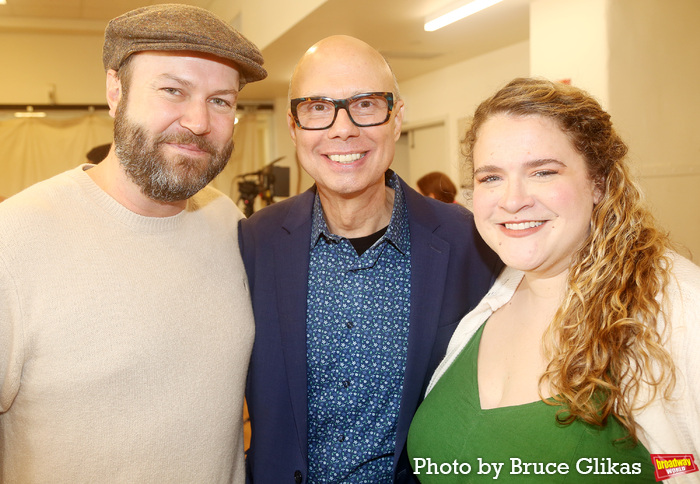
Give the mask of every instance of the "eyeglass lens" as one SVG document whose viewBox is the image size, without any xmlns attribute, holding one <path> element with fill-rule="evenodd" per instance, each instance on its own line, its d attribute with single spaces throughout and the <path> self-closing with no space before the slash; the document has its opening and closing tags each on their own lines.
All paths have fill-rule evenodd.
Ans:
<svg viewBox="0 0 700 484">
<path fill-rule="evenodd" d="M 380 95 L 364 95 L 346 100 L 347 111 L 352 121 L 355 125 L 363 127 L 382 124 L 387 120 L 389 112 L 389 105 L 387 99 Z M 329 127 L 333 124 L 336 113 L 336 105 L 331 101 L 321 99 L 319 100 L 307 100 L 298 104 L 296 108 L 297 116 L 301 127 L 313 129 L 324 129 Z"/>
</svg>

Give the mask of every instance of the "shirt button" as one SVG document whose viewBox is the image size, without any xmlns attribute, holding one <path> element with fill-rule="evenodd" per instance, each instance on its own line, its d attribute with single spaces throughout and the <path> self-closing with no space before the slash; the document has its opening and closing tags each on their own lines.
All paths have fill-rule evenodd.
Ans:
<svg viewBox="0 0 700 484">
<path fill-rule="evenodd" d="M 350 385 L 350 381 L 348 380 L 346 380 L 342 382 L 342 384 L 344 388 L 348 388 Z"/>
<path fill-rule="evenodd" d="M 338 442 L 344 442 L 345 440 L 345 435 L 340 435 L 338 438 Z"/>
<path fill-rule="evenodd" d="M 296 484 L 301 484 L 303 479 L 302 478 L 302 474 L 300 470 L 296 470 L 294 473 L 294 479 Z"/>
<path fill-rule="evenodd" d="M 352 321 L 348 321 L 346 324 L 346 326 L 348 329 L 352 329 L 354 327 L 354 323 Z"/>
</svg>

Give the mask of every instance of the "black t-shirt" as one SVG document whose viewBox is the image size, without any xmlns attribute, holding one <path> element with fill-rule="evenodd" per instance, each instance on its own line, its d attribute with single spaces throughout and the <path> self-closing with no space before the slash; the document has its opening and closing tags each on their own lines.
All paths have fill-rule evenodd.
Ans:
<svg viewBox="0 0 700 484">
<path fill-rule="evenodd" d="M 353 246 L 356 251 L 360 256 L 367 250 L 372 247 L 372 245 L 384 235 L 388 228 L 388 226 L 374 233 L 367 236 L 355 238 L 350 238 L 348 239 Z"/>
</svg>

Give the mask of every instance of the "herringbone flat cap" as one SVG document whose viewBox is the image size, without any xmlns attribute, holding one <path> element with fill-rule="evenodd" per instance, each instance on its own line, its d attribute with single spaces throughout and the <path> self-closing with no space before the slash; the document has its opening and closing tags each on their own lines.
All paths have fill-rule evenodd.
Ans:
<svg viewBox="0 0 700 484">
<path fill-rule="evenodd" d="M 143 51 L 191 51 L 207 53 L 233 62 L 240 72 L 240 89 L 247 83 L 264 79 L 268 74 L 262 66 L 263 60 L 262 54 L 256 46 L 228 24 L 207 10 L 194 6 L 178 4 L 161 4 L 136 9 L 115 18 L 110 21 L 105 31 L 105 40 L 103 50 L 103 62 L 105 70 L 113 69 L 117 70 L 130 55 Z"/>
</svg>

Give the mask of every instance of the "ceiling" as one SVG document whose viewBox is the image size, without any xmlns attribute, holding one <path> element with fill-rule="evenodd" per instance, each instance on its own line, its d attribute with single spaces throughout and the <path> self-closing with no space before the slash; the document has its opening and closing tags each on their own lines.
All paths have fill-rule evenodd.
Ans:
<svg viewBox="0 0 700 484">
<path fill-rule="evenodd" d="M 422 27 L 425 17 L 451 3 L 454 0 L 328 0 L 262 50 L 269 76 L 266 81 L 249 85 L 241 92 L 241 100 L 264 100 L 286 95 L 289 76 L 297 60 L 309 46 L 324 37 L 334 34 L 346 34 L 358 37 L 372 45 L 386 56 L 395 72 L 399 82 L 466 59 L 528 39 L 529 35 L 529 0 L 506 0 L 488 9 L 434 32 L 425 32 Z M 7 0 L 7 5 L 0 5 L 0 25 L 20 26 L 24 31 L 103 29 L 108 20 L 124 12 L 149 4 L 161 3 L 166 0 Z M 214 0 L 168 0 L 207 8 Z"/>
</svg>

